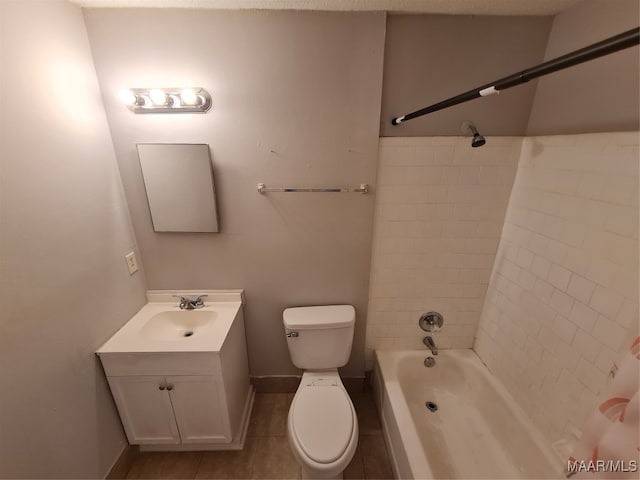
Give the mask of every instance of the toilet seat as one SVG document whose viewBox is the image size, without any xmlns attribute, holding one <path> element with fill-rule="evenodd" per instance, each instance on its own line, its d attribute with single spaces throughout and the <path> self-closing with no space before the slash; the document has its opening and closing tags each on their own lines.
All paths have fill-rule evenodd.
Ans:
<svg viewBox="0 0 640 480">
<path fill-rule="evenodd" d="M 354 431 L 354 414 L 351 402 L 345 390 L 339 386 L 335 385 L 317 386 L 303 386 L 298 390 L 291 407 L 291 423 L 290 428 L 302 452 L 311 460 L 320 464 L 329 464 L 338 460 L 343 456 L 352 442 Z"/>
</svg>

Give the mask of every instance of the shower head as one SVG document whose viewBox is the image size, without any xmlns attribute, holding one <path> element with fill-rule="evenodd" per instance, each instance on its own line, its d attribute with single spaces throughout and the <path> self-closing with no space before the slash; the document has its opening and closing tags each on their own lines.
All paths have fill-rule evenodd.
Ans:
<svg viewBox="0 0 640 480">
<path fill-rule="evenodd" d="M 478 133 L 476 131 L 473 136 L 471 145 L 475 148 L 478 147 L 485 145 L 486 141 L 484 137 Z"/>
<path fill-rule="evenodd" d="M 486 142 L 485 137 L 479 134 L 474 124 L 469 121 L 462 122 L 461 129 L 462 133 L 466 135 L 467 134 L 471 133 L 473 137 L 472 139 L 471 146 L 474 148 L 483 146 Z"/>
</svg>

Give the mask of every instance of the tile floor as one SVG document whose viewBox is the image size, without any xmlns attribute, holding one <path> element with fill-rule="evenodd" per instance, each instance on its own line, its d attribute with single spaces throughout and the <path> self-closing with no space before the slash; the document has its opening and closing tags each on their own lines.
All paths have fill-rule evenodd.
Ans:
<svg viewBox="0 0 640 480">
<path fill-rule="evenodd" d="M 298 479 L 301 475 L 301 471 L 290 450 L 287 439 L 286 424 L 288 409 L 294 393 L 258 393 L 256 395 L 245 446 L 241 451 L 142 453 L 137 454 L 126 476 L 129 479 L 269 479 Z M 392 479 L 392 472 L 376 410 L 370 390 L 365 390 L 351 395 L 358 415 L 360 434 L 358 447 L 352 461 L 344 472 L 344 479 Z"/>
</svg>

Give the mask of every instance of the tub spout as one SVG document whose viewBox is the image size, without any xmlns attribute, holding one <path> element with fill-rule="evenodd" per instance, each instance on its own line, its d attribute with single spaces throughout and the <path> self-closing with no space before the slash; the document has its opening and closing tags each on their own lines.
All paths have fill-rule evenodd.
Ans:
<svg viewBox="0 0 640 480">
<path fill-rule="evenodd" d="M 438 348 L 437 348 L 433 339 L 431 336 L 425 336 L 423 340 L 423 342 L 431 351 L 433 356 L 438 355 Z"/>
</svg>

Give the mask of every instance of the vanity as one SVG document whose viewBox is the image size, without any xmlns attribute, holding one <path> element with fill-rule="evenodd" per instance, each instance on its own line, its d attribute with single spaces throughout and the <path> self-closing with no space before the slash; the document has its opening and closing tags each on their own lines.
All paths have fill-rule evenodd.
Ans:
<svg viewBox="0 0 640 480">
<path fill-rule="evenodd" d="M 141 450 L 230 450 L 243 448 L 254 397 L 254 388 L 250 385 L 243 313 L 243 290 L 216 290 L 212 291 L 149 291 L 147 304 L 135 315 L 96 352 L 101 361 L 128 440 L 131 445 L 139 445 Z M 182 302 L 175 295 L 191 299 L 204 294 L 204 305 L 191 309 L 195 305 Z"/>
</svg>

